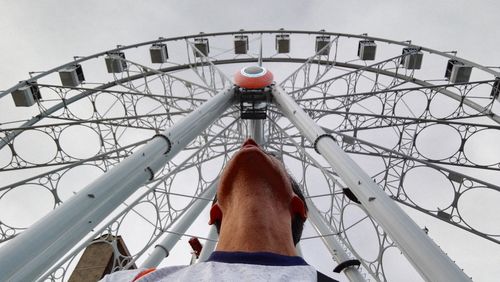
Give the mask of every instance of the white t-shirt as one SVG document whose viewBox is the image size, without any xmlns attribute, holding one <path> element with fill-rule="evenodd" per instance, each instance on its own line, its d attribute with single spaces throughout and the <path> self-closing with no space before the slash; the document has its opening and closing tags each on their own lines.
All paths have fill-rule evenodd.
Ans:
<svg viewBox="0 0 500 282">
<path fill-rule="evenodd" d="M 210 257 L 206 262 L 202 262 L 189 266 L 177 266 L 161 268 L 149 273 L 137 280 L 137 282 L 158 281 L 238 281 L 316 281 L 317 277 L 317 273 L 315 269 L 307 264 L 301 257 L 295 256 L 287 256 L 264 252 L 251 253 L 241 252 L 217 252 L 212 253 Z M 138 269 L 115 272 L 104 277 L 100 282 L 130 282 L 140 273 L 146 269 Z"/>
</svg>

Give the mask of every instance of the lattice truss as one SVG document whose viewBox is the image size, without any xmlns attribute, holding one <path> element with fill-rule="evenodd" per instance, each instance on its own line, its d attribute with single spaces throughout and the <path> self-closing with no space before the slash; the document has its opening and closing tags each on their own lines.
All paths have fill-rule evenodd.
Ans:
<svg viewBox="0 0 500 282">
<path fill-rule="evenodd" d="M 243 32 L 207 34 L 165 39 L 115 49 L 77 60 L 85 72 L 85 82 L 77 86 L 62 86 L 58 79 L 58 68 L 35 76 L 29 83 L 38 87 L 42 96 L 32 108 L 15 108 L 7 92 L 2 93 L 2 113 L 0 143 L 0 244 L 5 244 L 51 210 L 62 204 L 81 189 L 114 166 L 163 129 L 170 127 L 219 91 L 232 85 L 232 75 L 243 66 L 256 63 L 261 57 L 265 67 L 272 71 L 278 84 L 284 88 L 316 122 L 334 137 L 343 150 L 359 163 L 388 195 L 403 206 L 426 231 L 428 225 L 445 226 L 437 232 L 460 230 L 486 241 L 487 248 L 499 250 L 500 232 L 496 201 L 500 199 L 500 151 L 498 147 L 500 136 L 498 97 L 498 82 L 493 71 L 467 61 L 474 68 L 470 80 L 463 82 L 448 81 L 442 77 L 449 59 L 461 60 L 453 54 L 442 53 L 403 42 L 354 35 L 330 34 L 322 32 Z M 208 186 L 214 182 L 226 162 L 249 134 L 246 121 L 240 119 L 238 103 L 200 135 L 93 231 L 46 273 L 46 280 L 59 281 L 67 279 L 86 246 L 98 242 L 106 242 L 114 248 L 114 270 L 140 265 L 150 251 Z M 361 261 L 362 272 L 371 279 L 381 281 L 394 279 L 405 259 L 383 229 L 365 211 L 345 184 L 297 130 L 274 106 L 270 106 L 265 126 L 266 149 L 277 153 L 331 226 L 331 234 L 305 233 L 304 245 L 319 244 L 320 236 L 335 236 L 352 257 Z M 377 45 L 376 60 L 362 60 L 355 54 L 360 40 L 373 40 Z M 151 63 L 147 49 L 154 43 L 167 43 L 169 59 L 160 64 Z M 125 67 L 122 72 L 106 73 L 103 57 L 122 51 L 127 57 L 118 59 Z M 243 54 L 234 55 L 233 40 L 235 36 L 249 36 L 249 51 Z M 290 34 L 290 53 L 278 53 L 275 48 L 275 35 Z M 423 53 L 423 65 L 418 68 L 405 67 L 404 60 L 417 53 Z M 125 256 L 114 239 L 122 235 L 132 256 Z M 329 36 L 327 46 L 314 50 L 315 36 Z M 192 236 L 207 237 L 207 228 L 194 228 Z M 200 49 L 199 38 L 209 38 L 209 50 Z M 415 47 L 405 54 L 400 51 L 406 47 Z"/>
</svg>

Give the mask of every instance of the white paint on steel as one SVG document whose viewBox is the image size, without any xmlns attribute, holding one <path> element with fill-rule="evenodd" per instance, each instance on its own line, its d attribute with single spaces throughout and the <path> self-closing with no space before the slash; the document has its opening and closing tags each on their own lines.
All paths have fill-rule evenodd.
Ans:
<svg viewBox="0 0 500 282">
<path fill-rule="evenodd" d="M 170 231 L 160 243 L 156 247 L 140 267 L 147 268 L 157 267 L 161 263 L 164 258 L 168 256 L 170 251 L 176 244 L 180 240 L 182 236 L 200 214 L 210 201 L 204 199 L 210 199 L 214 197 L 217 187 L 218 181 L 214 181 L 195 201 L 187 212 L 182 217 L 179 221 Z"/>
<path fill-rule="evenodd" d="M 249 125 L 249 129 L 251 136 L 256 142 L 258 145 L 263 146 L 265 142 L 264 131 L 264 121 L 262 120 L 250 120 Z"/>
<path fill-rule="evenodd" d="M 353 259 L 345 252 L 343 247 L 341 243 L 336 240 L 335 236 L 328 236 L 328 234 L 337 233 L 337 230 L 332 230 L 330 225 L 326 223 L 325 219 L 321 216 L 317 208 L 314 204 L 310 199 L 306 199 L 309 211 L 308 212 L 308 220 L 312 223 L 313 227 L 317 230 L 318 234 L 323 235 L 322 239 L 327 248 L 335 261 L 339 264 L 346 261 Z M 347 278 L 352 282 L 362 282 L 366 281 L 362 275 L 357 267 L 346 267 L 343 271 Z"/>
<path fill-rule="evenodd" d="M 206 128 L 234 102 L 234 89 L 227 89 L 216 95 L 171 128 L 164 131 L 163 135 L 167 136 L 172 144 L 168 154 L 163 154 L 169 149 L 166 140 L 161 137 L 154 138 L 146 144 L 139 150 L 83 189 L 69 200 L 40 220 L 0 249 L 0 272 L 3 280 L 12 281 L 32 281 L 42 274 L 94 228 L 99 223 L 152 176 L 149 168 L 155 173 Z"/>
<path fill-rule="evenodd" d="M 215 249 L 217 244 L 218 236 L 217 230 L 215 226 L 216 225 L 212 225 L 209 232 L 208 237 L 209 241 L 208 239 L 203 246 L 202 251 L 199 258 L 199 262 L 202 262 L 207 260 L 211 254 Z"/>
<path fill-rule="evenodd" d="M 297 104 L 281 87 L 275 86 L 272 92 L 274 101 L 282 112 L 312 144 L 317 141 L 316 148 L 357 197 L 368 214 L 378 222 L 394 241 L 424 279 L 428 281 L 471 281 L 464 273 L 415 223 L 377 184 L 340 148 L 332 138 L 316 139 L 325 133 Z"/>
</svg>

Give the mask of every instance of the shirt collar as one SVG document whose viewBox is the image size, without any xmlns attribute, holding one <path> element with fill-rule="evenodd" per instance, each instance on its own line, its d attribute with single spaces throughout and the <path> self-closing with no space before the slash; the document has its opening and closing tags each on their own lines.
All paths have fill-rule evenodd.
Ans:
<svg viewBox="0 0 500 282">
<path fill-rule="evenodd" d="M 214 251 L 210 256 L 206 262 L 236 263 L 245 264 L 261 265 L 274 266 L 289 266 L 308 265 L 302 257 L 298 256 L 289 256 L 277 254 L 269 252 L 236 252 Z"/>
</svg>

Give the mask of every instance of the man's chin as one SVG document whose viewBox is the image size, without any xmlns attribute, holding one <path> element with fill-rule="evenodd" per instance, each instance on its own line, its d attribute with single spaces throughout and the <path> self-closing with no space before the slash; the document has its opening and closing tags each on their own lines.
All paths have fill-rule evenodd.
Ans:
<svg viewBox="0 0 500 282">
<path fill-rule="evenodd" d="M 234 155 L 231 161 L 231 169 L 236 169 L 250 173 L 252 172 L 261 173 L 265 171 L 273 170 L 277 169 L 271 160 L 269 156 L 257 147 L 249 146 L 241 149 L 238 153 Z"/>
<path fill-rule="evenodd" d="M 260 183 L 256 186 L 269 187 L 273 187 L 273 189 L 283 189 L 284 194 L 288 194 L 288 190 L 284 187 L 288 185 L 288 178 L 286 177 L 286 172 L 278 164 L 273 162 L 271 157 L 257 147 L 253 146 L 249 146 L 243 148 L 235 154 L 226 167 L 221 177 L 218 194 L 227 196 L 232 190 L 237 183 L 247 183 L 243 186 L 254 184 L 251 182 Z M 291 191 L 291 186 L 289 190 Z"/>
</svg>

